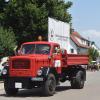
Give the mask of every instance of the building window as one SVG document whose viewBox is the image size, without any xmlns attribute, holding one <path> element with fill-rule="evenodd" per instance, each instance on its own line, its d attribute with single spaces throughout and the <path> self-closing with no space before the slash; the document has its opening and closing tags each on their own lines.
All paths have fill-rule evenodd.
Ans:
<svg viewBox="0 0 100 100">
<path fill-rule="evenodd" d="M 74 49 L 71 49 L 71 53 L 74 53 Z"/>
</svg>

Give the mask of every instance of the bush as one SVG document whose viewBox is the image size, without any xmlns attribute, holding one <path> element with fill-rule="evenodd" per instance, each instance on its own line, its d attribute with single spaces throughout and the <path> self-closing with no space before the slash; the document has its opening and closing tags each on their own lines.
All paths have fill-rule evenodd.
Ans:
<svg viewBox="0 0 100 100">
<path fill-rule="evenodd" d="M 9 30 L 2 28 L 4 27 L 0 27 L 0 58 L 4 57 L 5 56 L 9 56 L 13 54 L 13 50 L 16 45 L 16 41 L 14 33 L 11 29 L 7 29 Z"/>
<path fill-rule="evenodd" d="M 98 51 L 96 49 L 92 48 L 91 47 L 88 51 L 89 57 L 89 61 L 91 64 L 91 61 L 96 61 L 99 56 L 100 56 Z"/>
</svg>

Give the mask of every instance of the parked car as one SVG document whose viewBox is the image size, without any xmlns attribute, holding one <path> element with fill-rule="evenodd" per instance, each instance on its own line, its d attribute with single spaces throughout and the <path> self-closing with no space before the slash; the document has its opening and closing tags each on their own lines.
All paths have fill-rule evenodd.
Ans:
<svg viewBox="0 0 100 100">
<path fill-rule="evenodd" d="M 2 71 L 5 65 L 8 61 L 8 57 L 2 57 L 4 58 L 0 59 L 0 78 L 1 80 Z"/>
</svg>

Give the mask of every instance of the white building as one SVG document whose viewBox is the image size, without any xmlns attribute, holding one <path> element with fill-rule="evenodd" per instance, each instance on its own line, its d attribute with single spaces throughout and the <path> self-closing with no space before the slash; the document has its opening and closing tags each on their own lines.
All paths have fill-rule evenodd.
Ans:
<svg viewBox="0 0 100 100">
<path fill-rule="evenodd" d="M 92 42 L 91 45 L 91 47 L 98 51 L 99 53 L 100 56 L 100 48 L 94 43 L 96 42 Z"/>
<path fill-rule="evenodd" d="M 96 42 L 92 42 L 91 45 L 91 47 L 99 51 L 100 50 L 96 44 L 94 43 Z"/>
<path fill-rule="evenodd" d="M 88 53 L 88 49 L 89 49 L 91 45 L 90 41 L 84 38 L 77 32 L 72 32 L 71 36 L 70 37 L 70 49 L 71 53 L 76 54 L 87 54 Z"/>
<path fill-rule="evenodd" d="M 59 43 L 62 49 L 66 49 L 68 54 L 72 53 L 73 54 L 87 54 L 88 52 L 88 50 L 91 46 L 91 42 L 87 39 L 83 38 L 79 33 L 74 31 L 74 33 L 73 31 L 71 35 L 70 32 L 70 24 L 68 23 L 63 22 L 52 18 L 48 18 L 48 41 L 51 42 Z"/>
</svg>

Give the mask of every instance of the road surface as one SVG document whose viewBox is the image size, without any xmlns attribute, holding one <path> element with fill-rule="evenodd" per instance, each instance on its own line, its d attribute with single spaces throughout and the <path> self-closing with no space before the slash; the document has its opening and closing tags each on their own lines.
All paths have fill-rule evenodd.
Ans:
<svg viewBox="0 0 100 100">
<path fill-rule="evenodd" d="M 95 71 L 97 72 L 87 72 L 87 81 L 86 81 L 84 89 L 70 89 L 70 84 L 67 82 L 66 82 L 62 84 L 60 85 L 62 86 L 57 87 L 57 91 L 54 96 L 47 97 L 43 97 L 41 94 L 40 89 L 28 90 L 21 90 L 16 97 L 7 97 L 5 94 L 3 87 L 3 83 L 0 83 L 0 100 L 100 100 L 100 71 Z"/>
</svg>

